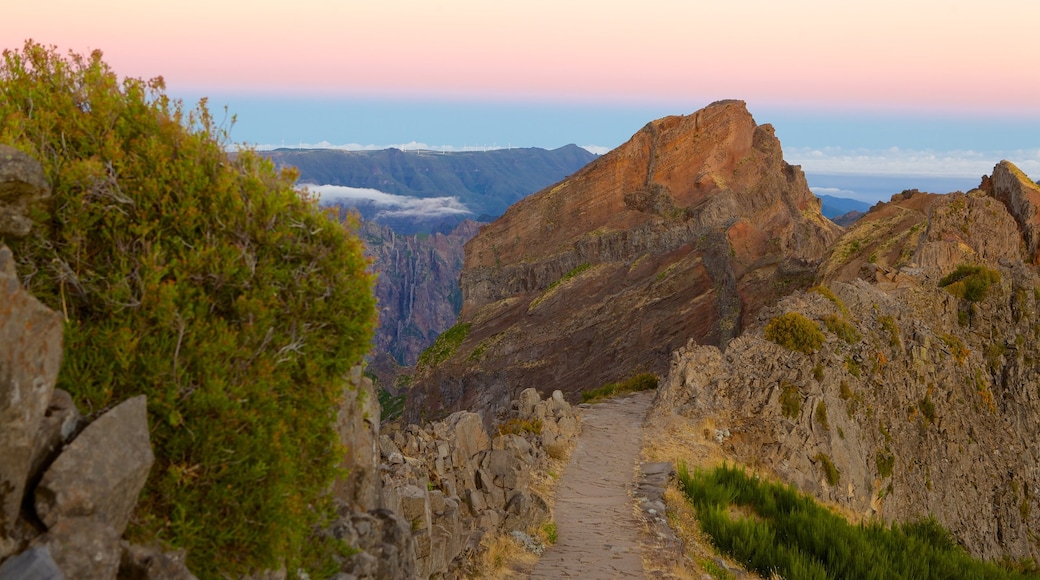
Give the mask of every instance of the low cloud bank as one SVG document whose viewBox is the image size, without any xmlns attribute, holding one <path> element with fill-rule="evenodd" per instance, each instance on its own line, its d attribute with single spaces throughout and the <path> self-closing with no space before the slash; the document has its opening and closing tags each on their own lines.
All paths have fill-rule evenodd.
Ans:
<svg viewBox="0 0 1040 580">
<path fill-rule="evenodd" d="M 374 219 L 387 218 L 417 218 L 430 219 L 473 214 L 457 197 L 443 197 L 421 198 L 391 194 L 372 189 L 329 185 L 306 185 L 308 190 L 317 194 L 321 203 L 337 203 L 362 208 L 371 208 L 375 210 Z"/>
<path fill-rule="evenodd" d="M 509 146 L 489 145 L 465 145 L 461 146 L 447 145 L 432 145 L 420 142 L 412 141 L 408 143 L 383 145 L 368 144 L 364 145 L 355 143 L 343 144 L 333 144 L 327 141 L 322 141 L 317 143 L 306 143 L 288 144 L 284 143 L 280 145 L 268 144 L 258 144 L 253 146 L 260 151 L 271 151 L 277 149 L 326 149 L 348 151 L 375 151 L 393 148 L 405 151 L 467 152 L 482 152 L 514 148 Z M 601 155 L 607 152 L 612 148 L 596 145 L 579 146 L 593 154 Z"/>
<path fill-rule="evenodd" d="M 804 147 L 800 148 L 785 148 L 785 158 L 789 163 L 801 165 L 806 173 L 833 174 L 927 176 L 934 177 L 969 177 L 976 178 L 991 173 L 994 165 L 1003 159 L 1009 160 L 1035 179 L 1040 176 L 1040 149 L 1003 151 L 985 151 L 963 150 L 944 151 L 904 149 L 895 147 L 886 149 L 846 149 L 839 147 L 818 148 Z"/>
</svg>

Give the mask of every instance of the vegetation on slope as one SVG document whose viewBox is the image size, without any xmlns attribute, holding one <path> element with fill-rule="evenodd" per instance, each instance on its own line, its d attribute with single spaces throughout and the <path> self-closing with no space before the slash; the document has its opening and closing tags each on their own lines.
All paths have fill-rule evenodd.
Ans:
<svg viewBox="0 0 1040 580">
<path fill-rule="evenodd" d="M 790 312 L 772 318 L 764 329 L 764 335 L 766 339 L 792 351 L 810 354 L 818 350 L 823 344 L 824 336 L 816 323 L 797 312 Z"/>
<path fill-rule="evenodd" d="M 710 471 L 697 469 L 691 474 L 684 463 L 679 468 L 680 486 L 697 512 L 697 518 L 718 549 L 764 577 L 778 574 L 785 578 L 813 579 L 848 578 L 1012 578 L 1026 577 L 996 565 L 972 559 L 934 518 L 888 527 L 878 523 L 854 525 L 788 486 L 760 480 L 735 467 L 723 466 Z"/>
<path fill-rule="evenodd" d="M 21 276 L 31 292 L 67 317 L 64 359 L 58 382 L 87 413 L 96 414 L 131 396 L 146 393 L 155 462 L 128 533 L 138 541 L 157 540 L 188 549 L 188 564 L 200 577 L 237 576 L 254 570 L 319 566 L 331 546 L 308 538 L 327 513 L 325 495 L 336 473 L 340 450 L 332 427 L 350 367 L 358 363 L 370 345 L 375 315 L 372 282 L 359 240 L 294 190 L 295 177 L 247 150 L 229 158 L 227 129 L 216 122 L 203 102 L 190 111 L 164 93 L 163 79 L 121 81 L 96 52 L 85 58 L 28 42 L 21 51 L 5 51 L 0 69 L 0 139 L 40 159 L 55 195 L 35 216 L 34 234 L 22 241 L 4 240 L 15 249 Z"/>
<path fill-rule="evenodd" d="M 658 385 L 658 376 L 652 373 L 640 373 L 629 378 L 622 382 L 609 383 L 597 388 L 582 391 L 581 398 L 583 403 L 593 403 L 619 395 L 647 390 L 657 389 Z"/>
</svg>

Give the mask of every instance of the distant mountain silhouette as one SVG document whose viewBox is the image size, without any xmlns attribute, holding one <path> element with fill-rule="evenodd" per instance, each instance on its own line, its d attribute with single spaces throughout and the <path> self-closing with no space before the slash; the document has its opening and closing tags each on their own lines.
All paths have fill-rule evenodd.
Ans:
<svg viewBox="0 0 1040 580">
<path fill-rule="evenodd" d="M 847 214 L 853 211 L 866 213 L 871 204 L 857 200 L 826 195 L 816 194 L 822 203 L 821 213 L 826 217 L 832 219 Z"/>
<path fill-rule="evenodd" d="M 395 148 L 373 151 L 349 151 L 326 149 L 280 149 L 262 153 L 280 166 L 291 165 L 300 169 L 300 183 L 374 189 L 386 193 L 419 198 L 456 197 L 472 214 L 424 219 L 420 216 L 381 218 L 372 204 L 359 206 L 363 218 L 392 226 L 399 233 L 447 231 L 466 218 L 488 221 L 501 215 L 510 205 L 532 193 L 567 177 L 598 156 L 572 144 L 552 150 L 537 148 L 517 148 L 469 152 L 403 151 Z"/>
</svg>

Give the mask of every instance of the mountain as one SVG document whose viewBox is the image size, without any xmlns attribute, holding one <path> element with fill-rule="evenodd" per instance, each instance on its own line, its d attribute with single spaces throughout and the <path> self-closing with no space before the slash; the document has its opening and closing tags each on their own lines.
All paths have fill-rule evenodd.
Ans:
<svg viewBox="0 0 1040 580">
<path fill-rule="evenodd" d="M 649 123 L 626 143 L 561 182 L 520 201 L 468 243 L 461 280 L 463 303 L 459 324 L 447 331 L 419 362 L 408 400 L 409 418 L 432 417 L 462 408 L 501 410 L 524 386 L 561 390 L 572 400 L 580 391 L 642 372 L 665 373 L 672 351 L 692 338 L 704 343 L 723 344 L 737 335 L 762 307 L 811 281 L 816 266 L 841 229 L 820 215 L 820 201 L 810 193 L 801 169 L 784 163 L 780 145 L 770 125 L 757 125 L 742 101 L 722 101 L 687 116 L 668 117 Z"/>
<path fill-rule="evenodd" d="M 573 173 L 597 157 L 576 145 L 567 145 L 556 149 L 524 148 L 469 152 L 404 151 L 394 148 L 375 151 L 364 151 L 279 149 L 262 153 L 280 166 L 295 166 L 300 172 L 299 180 L 302 184 L 339 186 L 369 189 L 397 196 L 423 199 L 455 197 L 469 213 L 456 213 L 423 218 L 422 206 L 412 212 L 384 211 L 386 206 L 367 202 L 338 202 L 358 206 L 363 218 L 392 226 L 399 233 L 429 232 L 438 227 L 445 232 L 467 217 L 486 222 L 500 215 L 511 205 L 526 196 Z"/>
<path fill-rule="evenodd" d="M 870 208 L 870 204 L 857 200 L 846 198 L 836 197 L 824 194 L 815 194 L 822 201 L 821 212 L 826 218 L 833 219 L 853 211 L 861 212 L 865 212 Z"/>
<path fill-rule="evenodd" d="M 942 195 L 908 191 L 874 207 L 834 244 L 819 270 L 816 289 L 796 293 L 765 309 L 743 335 L 721 348 L 692 342 L 677 352 L 648 422 L 695 434 L 708 425 L 726 434 L 717 448 L 722 459 L 757 466 L 849 513 L 896 522 L 933 515 L 972 555 L 989 559 L 1040 557 L 1037 483 L 1040 479 L 1040 455 L 1034 441 L 1040 426 L 1040 278 L 1037 271 L 1040 227 L 1040 188 L 1005 160 L 974 191 Z M 777 321 L 799 319 L 805 324 L 783 326 Z"/>
</svg>

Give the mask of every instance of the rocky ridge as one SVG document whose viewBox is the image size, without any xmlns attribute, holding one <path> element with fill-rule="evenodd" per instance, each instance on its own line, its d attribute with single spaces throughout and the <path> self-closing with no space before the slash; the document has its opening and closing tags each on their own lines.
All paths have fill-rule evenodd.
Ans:
<svg viewBox="0 0 1040 580">
<path fill-rule="evenodd" d="M 650 123 L 625 144 L 593 162 L 573 176 L 519 202 L 468 243 L 461 281 L 463 301 L 460 324 L 468 333 L 445 363 L 417 369 L 416 385 L 409 395 L 409 419 L 416 420 L 422 412 L 437 416 L 461 408 L 503 409 L 523 385 L 560 389 L 572 400 L 580 390 L 625 378 L 636 372 L 665 372 L 669 354 L 692 337 L 703 343 L 721 344 L 738 335 L 763 305 L 811 279 L 815 266 L 840 229 L 820 215 L 820 202 L 809 190 L 800 168 L 786 164 L 771 125 L 757 125 L 741 101 L 722 101 L 689 116 L 669 117 Z"/>
<path fill-rule="evenodd" d="M 934 515 L 976 557 L 1038 558 L 1040 551 L 1034 535 L 1040 524 L 1036 495 L 1040 458 L 1031 440 L 1040 426 L 1040 277 L 1034 267 L 1027 208 L 1032 183 L 1020 176 L 1010 163 L 1002 162 L 977 191 L 944 195 L 907 191 L 875 207 L 838 241 L 821 268 L 822 290 L 793 294 L 761 312 L 753 326 L 723 348 L 691 342 L 674 353 L 670 374 L 660 389 L 651 421 L 665 423 L 677 415 L 689 421 L 690 430 L 704 428 L 704 442 L 716 441 L 721 456 L 773 474 L 803 490 L 862 517 L 904 521 Z M 809 354 L 796 353 L 766 339 L 764 329 L 772 318 L 792 311 L 806 316 L 824 333 L 824 342 Z M 979 295 L 958 295 L 942 278 L 963 263 L 989 268 L 1000 277 Z"/>
</svg>

